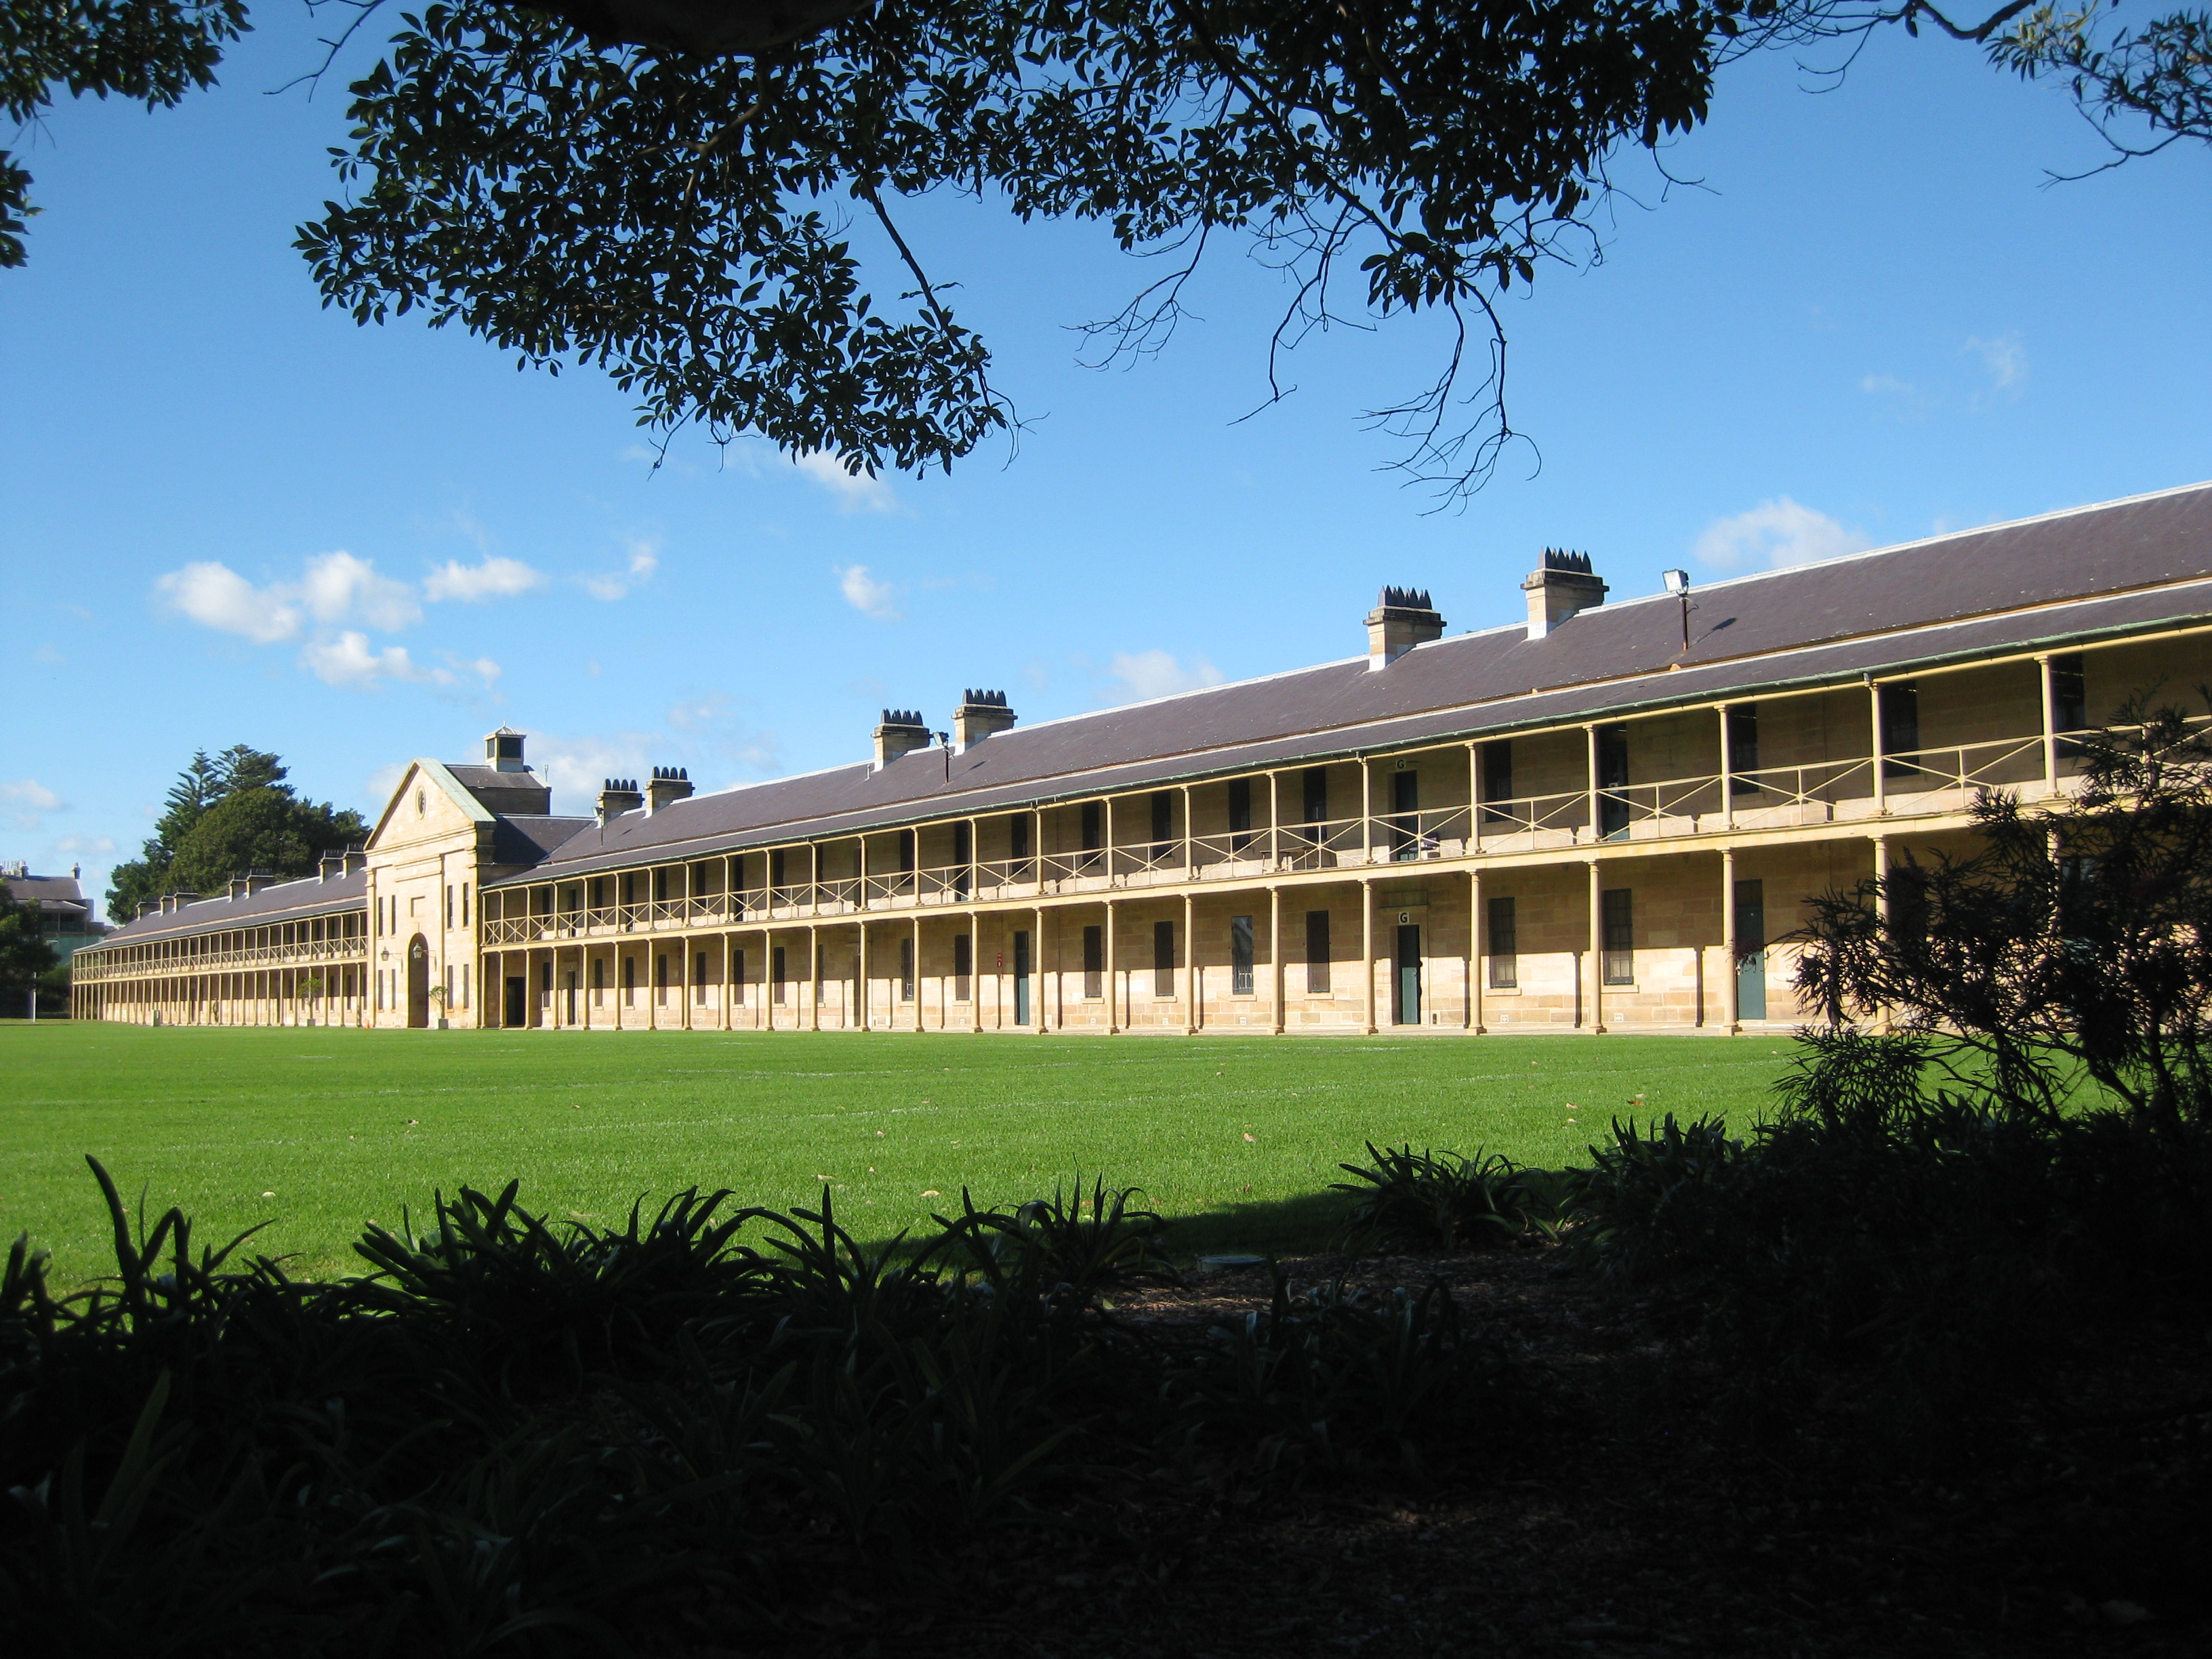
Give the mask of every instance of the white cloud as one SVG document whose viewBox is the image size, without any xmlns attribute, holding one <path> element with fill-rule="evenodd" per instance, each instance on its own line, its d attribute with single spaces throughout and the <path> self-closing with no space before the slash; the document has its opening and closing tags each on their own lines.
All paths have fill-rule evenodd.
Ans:
<svg viewBox="0 0 2212 1659">
<path fill-rule="evenodd" d="M 27 831 L 40 828 L 44 813 L 62 810 L 65 805 L 61 796 L 33 778 L 0 781 L 0 801 L 9 802 L 14 809 L 9 816 L 15 827 Z"/>
<path fill-rule="evenodd" d="M 2021 335 L 2016 331 L 1990 338 L 1969 337 L 1960 349 L 1980 358 L 1990 380 L 1990 392 L 2006 394 L 2017 400 L 2028 374 L 2028 360 Z"/>
<path fill-rule="evenodd" d="M 864 563 L 848 567 L 834 567 L 844 599 L 855 609 L 870 617 L 885 620 L 897 620 L 902 614 L 896 606 L 896 587 L 872 576 Z"/>
<path fill-rule="evenodd" d="M 1871 395 L 1894 395 L 1911 398 L 1917 396 L 1917 388 L 1911 383 L 1887 373 L 1865 374 L 1860 380 L 1859 386 L 1863 392 Z"/>
<path fill-rule="evenodd" d="M 383 680 L 451 684 L 456 678 L 447 670 L 424 667 L 414 662 L 405 647 L 396 645 L 374 649 L 364 633 L 347 629 L 331 640 L 313 641 L 302 650 L 300 664 L 329 684 L 344 689 L 374 690 Z"/>
<path fill-rule="evenodd" d="M 889 480 L 879 476 L 852 473 L 831 452 L 815 451 L 794 458 L 793 465 L 807 478 L 833 493 L 842 512 L 851 513 L 865 511 L 884 513 L 897 511 L 899 502 Z"/>
<path fill-rule="evenodd" d="M 495 661 L 487 658 L 480 658 L 466 665 L 467 669 L 479 677 L 488 690 L 503 675 L 503 668 Z"/>
<path fill-rule="evenodd" d="M 488 556 L 480 563 L 469 567 L 451 560 L 428 574 L 424 582 L 424 595 L 431 603 L 452 600 L 476 603 L 489 599 L 518 596 L 544 584 L 544 574 L 522 561 L 503 556 Z"/>
<path fill-rule="evenodd" d="M 32 653 L 32 659 L 38 663 L 58 665 L 66 663 L 66 658 L 55 647 L 50 644 L 41 644 Z"/>
<path fill-rule="evenodd" d="M 301 611 L 289 593 L 279 586 L 258 588 L 219 562 L 195 562 L 157 579 L 156 591 L 171 607 L 204 626 L 241 635 L 261 644 L 272 643 L 295 636 L 301 624 Z"/>
<path fill-rule="evenodd" d="M 410 585 L 378 575 L 372 562 L 340 550 L 309 559 L 298 592 L 309 611 L 319 622 L 334 624 L 351 620 L 386 631 L 396 631 L 420 620 L 422 612 Z"/>
<path fill-rule="evenodd" d="M 1867 538 L 1830 517 L 1800 504 L 1786 495 L 1769 500 L 1746 512 L 1715 520 L 1698 536 L 1692 551 L 1701 562 L 1720 569 L 1745 566 L 1777 568 L 1837 556 L 1864 550 L 1873 544 Z"/>
<path fill-rule="evenodd" d="M 58 839 L 52 845 L 58 852 L 73 854 L 104 854 L 116 850 L 117 843 L 111 836 L 89 837 L 67 836 Z"/>
<path fill-rule="evenodd" d="M 408 771 L 410 763 L 395 762 L 376 769 L 370 775 L 368 783 L 368 799 L 380 809 L 389 801 Z"/>
<path fill-rule="evenodd" d="M 592 574 L 580 578 L 583 586 L 594 597 L 611 603 L 626 596 L 633 586 L 650 579 L 657 570 L 659 561 L 658 544 L 651 541 L 633 538 L 627 542 L 628 557 L 625 574 Z"/>
<path fill-rule="evenodd" d="M 1135 700 L 1147 700 L 1220 684 L 1224 677 L 1203 655 L 1194 656 L 1186 664 L 1164 649 L 1157 648 L 1138 653 L 1115 653 L 1108 667 L 1108 676 Z"/>
</svg>

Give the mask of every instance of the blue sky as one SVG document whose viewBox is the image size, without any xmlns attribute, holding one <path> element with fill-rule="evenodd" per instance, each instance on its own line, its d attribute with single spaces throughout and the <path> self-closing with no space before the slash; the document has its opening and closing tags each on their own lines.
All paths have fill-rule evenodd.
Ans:
<svg viewBox="0 0 2212 1659">
<path fill-rule="evenodd" d="M 564 810 L 583 811 L 601 775 L 682 763 L 706 789 L 860 758 L 882 704 L 915 705 L 942 723 L 964 685 L 1004 686 L 1030 720 L 1355 653 L 1378 584 L 1427 586 L 1455 631 L 1518 615 L 1518 580 L 1546 544 L 1588 550 L 1618 599 L 1655 591 L 1670 564 L 1711 577 L 2212 477 L 2210 156 L 2180 151 L 2075 183 L 2045 184 L 2102 155 L 2062 98 L 1996 76 L 1967 48 L 1899 38 L 1876 41 L 1838 90 L 1814 94 L 1784 57 L 1732 68 L 1708 126 L 1668 154 L 1674 188 L 1632 159 L 1603 264 L 1549 273 L 1508 306 L 1515 421 L 1533 440 L 1463 511 L 1448 512 L 1384 469 L 1399 452 L 1358 416 L 1422 380 L 1437 342 L 1424 323 L 1331 333 L 1292 360 L 1295 397 L 1239 422 L 1261 398 L 1279 279 L 1236 254 L 1216 263 L 1165 356 L 1129 369 L 1085 369 L 1071 325 L 1112 312 L 1149 274 L 1083 226 L 1021 227 L 987 208 L 928 204 L 909 213 L 909 238 L 997 351 L 996 378 L 1033 424 L 1016 454 L 980 453 L 951 476 L 858 483 L 743 444 L 724 454 L 686 434 L 655 472 L 626 398 L 592 372 L 531 373 L 466 335 L 404 323 L 363 330 L 320 307 L 289 237 L 332 189 L 323 153 L 342 133 L 342 98 L 268 94 L 313 60 L 311 27 L 271 6 L 214 92 L 154 116 L 128 106 L 65 106 L 24 146 L 38 180 L 31 267 L 0 278 L 0 559 L 15 628 L 0 666 L 0 856 L 103 878 L 143 839 L 165 787 L 193 750 L 244 742 L 282 753 L 306 792 L 374 812 L 384 782 L 412 755 L 465 758 L 501 721 L 530 731 Z"/>
</svg>

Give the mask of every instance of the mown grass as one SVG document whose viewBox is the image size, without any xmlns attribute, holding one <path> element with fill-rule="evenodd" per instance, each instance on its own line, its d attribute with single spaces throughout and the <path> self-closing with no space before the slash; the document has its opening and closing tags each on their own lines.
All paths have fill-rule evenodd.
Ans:
<svg viewBox="0 0 2212 1659">
<path fill-rule="evenodd" d="M 358 1266 L 349 1249 L 368 1219 L 392 1225 L 465 1182 L 494 1191 L 514 1176 L 539 1213 L 612 1223 L 637 1196 L 726 1185 L 744 1202 L 783 1206 L 814 1200 L 826 1181 L 854 1231 L 879 1238 L 957 1204 L 963 1184 L 983 1203 L 1018 1202 L 1083 1170 L 1139 1188 L 1174 1221 L 1176 1249 L 1285 1248 L 1316 1241 L 1340 1210 L 1327 1185 L 1368 1140 L 1494 1151 L 1548 1167 L 1583 1160 L 1614 1113 L 1725 1113 L 1747 1126 L 1786 1061 L 1786 1042 L 1627 1036 L 1289 1040 L 667 1033 L 562 1038 L 542 1034 L 194 1029 L 11 1021 L 0 1026 L 0 1227 L 52 1250 L 62 1284 L 106 1272 L 113 1256 L 85 1153 L 100 1158 L 130 1195 L 183 1208 L 209 1242 L 267 1221 L 256 1249 L 293 1255 L 295 1272 L 322 1275 Z"/>
</svg>

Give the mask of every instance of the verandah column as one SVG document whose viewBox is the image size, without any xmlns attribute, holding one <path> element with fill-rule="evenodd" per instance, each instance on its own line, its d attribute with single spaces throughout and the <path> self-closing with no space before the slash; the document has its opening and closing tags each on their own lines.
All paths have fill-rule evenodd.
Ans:
<svg viewBox="0 0 2212 1659">
<path fill-rule="evenodd" d="M 864 917 L 857 923 L 858 939 L 856 950 L 860 1030 L 865 1032 L 872 1030 L 872 967 L 869 929 Z"/>
<path fill-rule="evenodd" d="M 1030 1005 L 1034 1029 L 1038 1035 L 1045 1035 L 1050 1027 L 1046 1010 L 1044 961 L 1044 929 L 1046 912 L 1042 906 L 1033 907 L 1030 958 Z"/>
<path fill-rule="evenodd" d="M 1603 1009 L 1603 925 L 1601 896 L 1601 872 L 1599 860 L 1589 860 L 1589 997 L 1592 1035 L 1606 1032 Z"/>
<path fill-rule="evenodd" d="M 922 919 L 919 912 L 911 919 L 911 961 L 914 988 L 915 1028 L 917 1034 L 925 1030 L 922 963 Z"/>
<path fill-rule="evenodd" d="M 2057 738 L 2056 728 L 2056 693 L 2051 655 L 2039 653 L 2035 659 L 2038 671 L 2041 717 L 2044 781 L 2046 795 L 2055 792 L 2057 784 Z"/>
<path fill-rule="evenodd" d="M 1283 1035 L 1285 1030 L 1285 979 L 1281 943 L 1281 894 L 1279 887 L 1272 885 L 1268 889 L 1270 931 L 1269 944 L 1272 983 L 1272 1035 Z"/>
<path fill-rule="evenodd" d="M 1723 981 L 1726 1029 L 1731 1035 L 1741 1033 L 1740 982 L 1737 969 L 1737 918 L 1735 871 L 1735 854 L 1732 848 L 1722 849 Z"/>
<path fill-rule="evenodd" d="M 1486 975 L 1483 942 L 1486 922 L 1482 871 L 1478 867 L 1469 871 L 1469 913 L 1467 974 L 1467 1029 L 1478 1035 L 1485 1032 L 1482 988 Z"/>
<path fill-rule="evenodd" d="M 1107 999 L 1107 1028 L 1109 1034 L 1117 1034 L 1121 1029 L 1119 1021 L 1119 996 L 1116 959 L 1116 934 L 1114 902 L 1109 898 L 1104 902 L 1103 945 L 1104 988 Z"/>
<path fill-rule="evenodd" d="M 1364 991 L 1364 1035 L 1376 1035 L 1378 1030 L 1373 926 L 1375 908 L 1372 880 L 1363 877 L 1358 884 L 1362 909 L 1362 944 Z"/>
<path fill-rule="evenodd" d="M 822 983 L 819 925 L 810 924 L 807 932 L 809 948 L 809 1030 L 819 1032 Z M 817 895 L 818 905 L 818 884 Z"/>
<path fill-rule="evenodd" d="M 1194 898 L 1187 890 L 1183 897 L 1182 919 L 1186 1020 L 1186 1036 L 1196 1035 L 1203 1024 L 1202 994 L 1194 927 Z"/>
</svg>

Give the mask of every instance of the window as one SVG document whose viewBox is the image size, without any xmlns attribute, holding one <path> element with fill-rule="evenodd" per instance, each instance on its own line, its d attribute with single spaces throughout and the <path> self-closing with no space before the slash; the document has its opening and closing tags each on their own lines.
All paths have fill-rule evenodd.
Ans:
<svg viewBox="0 0 2212 1659">
<path fill-rule="evenodd" d="M 915 1000 L 916 992 L 915 945 L 913 939 L 909 936 L 901 939 L 899 948 L 899 972 L 902 1001 L 911 1003 Z"/>
<path fill-rule="evenodd" d="M 1152 793 L 1150 798 L 1151 831 L 1156 857 L 1165 849 L 1158 844 L 1170 841 L 1173 836 L 1174 799 L 1172 792 L 1160 791 Z"/>
<path fill-rule="evenodd" d="M 1176 993 L 1176 951 L 1175 925 L 1172 921 L 1163 920 L 1156 922 L 1153 928 L 1153 994 L 1158 998 L 1173 998 Z"/>
<path fill-rule="evenodd" d="M 1876 691 L 1881 720 L 1885 776 L 1899 776 L 1911 774 L 1915 769 L 1909 763 L 1895 757 L 1917 753 L 1920 748 L 1919 720 L 1916 683 L 1899 683 L 1879 686 Z"/>
<path fill-rule="evenodd" d="M 1097 926 L 1085 927 L 1083 936 L 1083 997 L 1094 1000 L 1103 996 L 1104 956 L 1103 927 Z"/>
<path fill-rule="evenodd" d="M 1249 845 L 1252 825 L 1252 790 L 1250 779 L 1241 778 L 1230 781 L 1227 788 L 1227 813 L 1228 827 L 1232 833 L 1231 853 L 1241 853 Z"/>
<path fill-rule="evenodd" d="M 1330 913 L 1325 909 L 1308 912 L 1306 919 L 1307 992 L 1310 994 L 1328 994 L 1332 990 L 1331 967 Z"/>
<path fill-rule="evenodd" d="M 694 988 L 694 1001 L 702 1006 L 707 1000 L 707 988 L 708 978 L 708 958 L 704 952 L 696 954 L 695 961 Z"/>
<path fill-rule="evenodd" d="M 454 888 L 452 884 L 446 884 L 445 890 L 444 926 L 450 930 L 454 925 L 455 897 Z"/>
<path fill-rule="evenodd" d="M 669 896 L 669 871 L 665 866 L 653 869 L 651 875 L 651 896 L 653 902 L 665 902 Z"/>
<path fill-rule="evenodd" d="M 591 1002 L 593 1006 L 605 1006 L 605 958 L 593 957 L 591 969 Z"/>
<path fill-rule="evenodd" d="M 1634 984 L 1632 890 L 1626 889 L 1603 890 L 1601 896 L 1602 981 L 1609 986 Z"/>
<path fill-rule="evenodd" d="M 1031 854 L 1031 823 L 1028 816 L 1016 816 L 1008 820 L 1009 841 L 1009 855 L 1012 860 L 1027 859 Z"/>
<path fill-rule="evenodd" d="M 1482 799 L 1486 803 L 1503 802 L 1514 799 L 1514 772 L 1511 739 L 1501 739 L 1482 744 L 1480 751 Z M 1485 812 L 1486 819 L 1505 822 L 1512 815 L 1494 810 Z"/>
<path fill-rule="evenodd" d="M 784 1006 L 787 1001 L 787 948 L 779 945 L 772 949 L 772 964 L 773 1000 L 776 1006 Z"/>
<path fill-rule="evenodd" d="M 1231 919 L 1231 995 L 1254 995 L 1255 987 L 1255 951 L 1253 919 L 1250 915 L 1236 915 Z"/>
<path fill-rule="evenodd" d="M 733 1004 L 742 1005 L 745 1002 L 746 966 L 745 953 L 741 948 L 732 951 L 730 961 L 731 999 Z"/>
<path fill-rule="evenodd" d="M 1328 773 L 1325 768 L 1311 768 L 1302 774 L 1303 822 L 1310 828 L 1327 823 L 1328 816 Z"/>
<path fill-rule="evenodd" d="M 470 965 L 465 962 L 460 967 L 460 1006 L 465 1008 L 471 1006 L 471 983 Z"/>
<path fill-rule="evenodd" d="M 465 882 L 460 884 L 460 922 L 463 927 L 468 926 L 470 921 L 470 884 Z"/>
<path fill-rule="evenodd" d="M 1393 860 L 1402 861 L 1419 857 L 1419 772 L 1410 769 L 1392 773 L 1392 810 L 1395 816 L 1389 831 Z"/>
<path fill-rule="evenodd" d="M 1498 989 L 1517 989 L 1517 921 L 1516 899 L 1510 896 L 1492 897 L 1487 901 L 1488 944 L 1488 985 Z"/>
<path fill-rule="evenodd" d="M 1760 767 L 1758 712 L 1755 706 L 1731 707 L 1726 715 L 1728 769 L 1731 775 L 1730 790 L 1733 794 L 1756 793 L 1761 787 L 1755 778 L 1745 775 L 1756 773 Z"/>
<path fill-rule="evenodd" d="M 912 828 L 898 830 L 896 836 L 897 869 L 900 873 L 912 873 L 916 868 L 916 833 Z"/>
<path fill-rule="evenodd" d="M 1626 726 L 1616 725 L 1599 727 L 1596 733 L 1596 756 L 1598 796 L 1599 834 L 1608 840 L 1626 835 L 1630 816 L 1630 802 L 1625 792 L 1629 781 L 1628 738 Z"/>
<path fill-rule="evenodd" d="M 655 955 L 654 980 L 657 1002 L 664 1006 L 667 1000 L 666 994 L 670 981 L 669 958 L 665 951 Z"/>
<path fill-rule="evenodd" d="M 955 1001 L 967 1001 L 970 1000 L 973 968 L 972 962 L 972 940 L 969 934 L 962 933 L 953 936 L 952 947 Z"/>
<path fill-rule="evenodd" d="M 786 885 L 787 878 L 787 849 L 779 848 L 771 850 L 768 855 L 769 867 L 769 885 L 774 888 L 781 888 Z"/>
<path fill-rule="evenodd" d="M 1080 809 L 1080 839 L 1083 850 L 1097 850 L 1103 847 L 1103 802 L 1094 800 L 1083 803 Z"/>
<path fill-rule="evenodd" d="M 625 955 L 622 960 L 623 1000 L 624 1006 L 635 1006 L 635 972 L 636 957 Z"/>
</svg>

